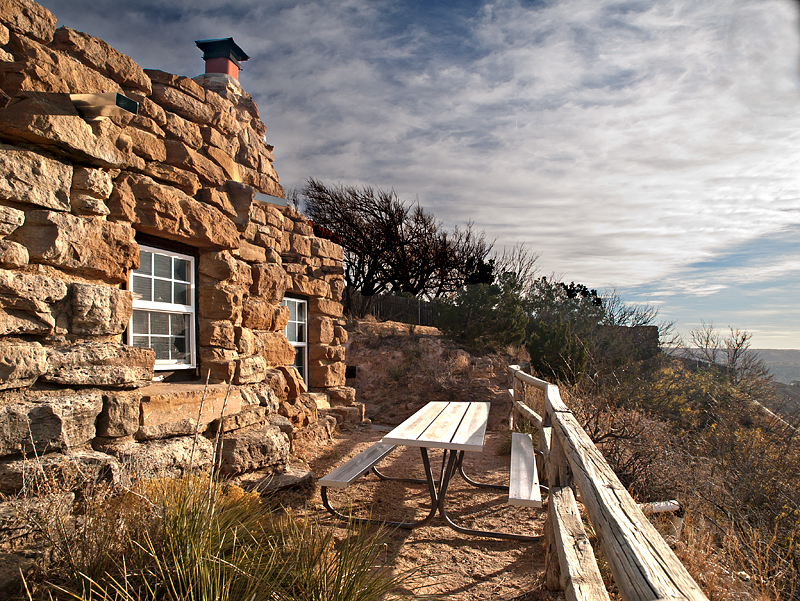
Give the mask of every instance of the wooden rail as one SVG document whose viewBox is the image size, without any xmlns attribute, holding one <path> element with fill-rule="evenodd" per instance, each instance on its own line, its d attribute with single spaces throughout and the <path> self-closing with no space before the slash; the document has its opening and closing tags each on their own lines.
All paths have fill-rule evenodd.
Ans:
<svg viewBox="0 0 800 601">
<path fill-rule="evenodd" d="M 608 599 L 608 595 L 577 509 L 576 492 L 580 496 L 593 529 L 597 535 L 621 596 L 626 601 L 648 601 L 681 599 L 708 601 L 706 596 L 629 494 L 561 398 L 557 387 L 523 372 L 518 366 L 509 366 L 509 394 L 512 406 L 512 423 L 515 418 L 531 422 L 539 429 L 540 479 L 549 486 L 548 517 L 545 529 L 546 547 L 546 585 L 552 590 L 565 590 L 567 599 L 590 601 Z M 535 408 L 529 407 L 523 400 L 536 395 Z"/>
</svg>

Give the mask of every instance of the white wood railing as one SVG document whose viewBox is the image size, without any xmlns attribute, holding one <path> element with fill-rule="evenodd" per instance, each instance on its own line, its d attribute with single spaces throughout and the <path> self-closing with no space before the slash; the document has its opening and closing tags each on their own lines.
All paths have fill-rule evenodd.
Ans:
<svg viewBox="0 0 800 601">
<path fill-rule="evenodd" d="M 513 419 L 525 419 L 539 428 L 539 475 L 549 488 L 548 515 L 545 527 L 546 555 L 546 585 L 551 590 L 564 590 L 568 599 L 591 601 L 609 599 L 593 552 L 578 512 L 576 492 L 580 497 L 622 598 L 626 601 L 648 601 L 681 599 L 708 601 L 706 596 L 668 545 L 624 487 L 570 410 L 562 401 L 557 387 L 523 372 L 518 366 L 509 366 L 509 391 Z M 540 391 L 535 410 L 522 402 L 530 387 Z"/>
</svg>

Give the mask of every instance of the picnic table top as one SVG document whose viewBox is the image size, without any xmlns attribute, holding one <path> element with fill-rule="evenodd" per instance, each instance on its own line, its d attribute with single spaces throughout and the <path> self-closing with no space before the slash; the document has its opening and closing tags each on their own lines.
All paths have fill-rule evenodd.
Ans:
<svg viewBox="0 0 800 601">
<path fill-rule="evenodd" d="M 482 452 L 484 444 L 484 439 L 488 421 L 490 402 L 461 402 L 435 401 L 430 402 L 382 438 L 382 443 L 420 447 Z"/>
</svg>

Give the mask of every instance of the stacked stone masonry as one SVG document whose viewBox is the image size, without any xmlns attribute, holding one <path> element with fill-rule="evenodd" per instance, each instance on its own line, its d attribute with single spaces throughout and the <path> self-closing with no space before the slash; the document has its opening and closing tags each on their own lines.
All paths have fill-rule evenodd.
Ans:
<svg viewBox="0 0 800 601">
<path fill-rule="evenodd" d="M 11 490 L 24 454 L 83 449 L 90 463 L 121 459 L 180 473 L 189 463 L 201 467 L 212 461 L 212 442 L 227 395 L 221 467 L 228 475 L 260 468 L 278 468 L 287 461 L 292 434 L 331 430 L 331 418 L 319 415 L 316 408 L 347 407 L 339 413 L 364 417 L 352 389 L 345 387 L 342 248 L 315 235 L 306 219 L 290 207 L 261 201 L 255 193 L 284 197 L 257 106 L 234 78 L 213 74 L 190 78 L 144 68 L 95 37 L 57 25 L 55 16 L 31 0 L 1 0 L 0 11 L 0 409 L 0 489 Z M 143 237 L 190 249 L 195 257 L 197 366 L 193 381 L 154 383 L 154 351 L 127 344 L 134 297 L 128 287 L 131 271 L 139 268 L 139 247 Z M 286 295 L 308 300 L 308 388 L 293 365 L 295 351 L 284 333 L 290 312 L 281 302 Z M 139 103 L 139 112 L 90 119 L 79 112 L 69 95 L 117 92 Z M 198 418 L 207 376 L 210 380 L 202 415 Z M 195 430 L 207 435 L 195 444 Z"/>
</svg>

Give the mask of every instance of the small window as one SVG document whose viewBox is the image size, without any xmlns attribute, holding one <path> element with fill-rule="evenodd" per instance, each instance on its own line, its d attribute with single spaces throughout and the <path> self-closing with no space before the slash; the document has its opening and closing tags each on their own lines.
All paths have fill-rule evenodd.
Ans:
<svg viewBox="0 0 800 601">
<path fill-rule="evenodd" d="M 303 299 L 285 298 L 281 304 L 288 307 L 290 312 L 289 319 L 285 331 L 286 337 L 295 349 L 295 358 L 293 366 L 296 368 L 306 383 L 308 382 L 307 369 L 307 351 L 308 347 L 307 338 L 307 301 Z"/>
<path fill-rule="evenodd" d="M 129 344 L 133 346 L 151 348 L 155 351 L 155 370 L 195 368 L 194 335 L 195 310 L 194 295 L 194 257 L 140 245 L 140 268 L 132 272 L 129 285 L 133 295 L 133 312 L 129 327 Z"/>
</svg>

